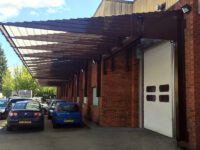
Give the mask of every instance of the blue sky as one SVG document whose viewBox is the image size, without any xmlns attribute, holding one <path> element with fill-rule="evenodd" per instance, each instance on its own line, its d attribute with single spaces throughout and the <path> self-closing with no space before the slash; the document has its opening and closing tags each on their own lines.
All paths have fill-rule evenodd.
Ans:
<svg viewBox="0 0 200 150">
<path fill-rule="evenodd" d="M 6 22 L 25 21 L 46 20 L 62 19 L 77 18 L 89 17 L 93 16 L 94 13 L 101 1 L 102 0 L 6 0 L 4 1 L 0 1 L 0 22 Z M 21 61 L 20 60 L 1 33 L 0 34 L 0 41 L 1 45 L 5 52 L 9 67 L 12 67 L 17 65 L 21 65 Z"/>
</svg>

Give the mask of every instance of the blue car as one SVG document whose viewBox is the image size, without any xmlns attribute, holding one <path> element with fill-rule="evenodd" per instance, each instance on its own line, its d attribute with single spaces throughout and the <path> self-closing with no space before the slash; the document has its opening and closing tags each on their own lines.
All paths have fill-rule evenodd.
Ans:
<svg viewBox="0 0 200 150">
<path fill-rule="evenodd" d="M 53 128 L 57 128 L 60 125 L 82 125 L 82 116 L 78 106 L 76 103 L 66 102 L 62 103 L 58 103 L 55 108 L 52 114 L 52 120 Z"/>
<path fill-rule="evenodd" d="M 65 103 L 67 101 L 58 99 L 53 99 L 50 104 L 47 110 L 47 115 L 48 119 L 52 119 L 52 114 L 55 108 L 58 103 L 63 103 L 64 102 Z"/>
</svg>

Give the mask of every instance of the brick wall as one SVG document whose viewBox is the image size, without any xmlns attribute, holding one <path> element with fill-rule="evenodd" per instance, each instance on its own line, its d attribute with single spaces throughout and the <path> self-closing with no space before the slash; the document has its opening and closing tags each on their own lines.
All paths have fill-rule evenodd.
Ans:
<svg viewBox="0 0 200 150">
<path fill-rule="evenodd" d="M 83 117 L 87 119 L 92 121 L 93 122 L 98 123 L 99 113 L 99 107 L 97 106 L 93 106 L 93 87 L 96 87 L 97 85 L 97 64 L 94 64 L 93 61 L 89 61 L 88 67 L 87 80 L 87 103 L 83 103 L 82 106 L 82 111 Z"/>
<path fill-rule="evenodd" d="M 195 91 L 196 99 L 196 105 L 195 103 L 196 111 L 196 124 L 197 130 L 196 129 L 197 138 L 197 142 L 196 140 L 197 146 L 197 148 L 200 149 L 200 15 L 196 13 L 198 12 L 197 7 L 198 6 L 197 2 L 193 5 L 195 5 L 196 12 L 194 18 L 195 19 L 194 24 L 194 42 L 195 58 L 195 83 L 196 93 Z"/>
<path fill-rule="evenodd" d="M 188 46 L 193 45 L 193 50 L 194 51 L 193 60 L 194 63 L 190 65 L 194 65 L 193 70 L 194 68 L 194 71 L 190 70 L 186 70 L 186 72 L 191 72 L 192 78 L 194 79 L 193 84 L 194 82 L 194 90 L 192 94 L 193 95 L 194 93 L 195 98 L 193 102 L 191 101 L 189 93 L 191 86 L 190 80 L 190 76 L 188 77 L 186 81 L 190 83 L 186 84 L 188 85 L 187 90 L 188 88 L 188 94 L 187 98 L 188 104 L 188 120 L 190 120 L 190 122 L 189 122 L 193 129 L 192 128 L 193 135 L 192 133 L 190 140 L 191 138 L 192 143 L 191 147 L 193 148 L 193 145 L 196 145 L 195 149 L 200 149 L 200 15 L 197 14 L 198 10 L 198 4 L 197 0 L 193 2 L 193 13 L 192 11 L 193 17 L 190 17 L 193 23 L 193 26 L 188 23 L 188 28 L 190 28 L 193 32 L 193 44 L 189 43 L 186 39 L 187 42 L 186 43 Z M 186 31 L 189 35 L 191 31 L 189 30 Z M 196 137 L 194 141 L 193 141 L 192 137 Z M 187 51 L 192 50 L 192 49 L 189 49 L 185 51 Z M 191 64 L 187 64 L 185 65 L 189 65 Z M 190 69 L 192 68 L 187 67 Z M 191 130 L 190 128 L 187 129 Z M 193 117 L 190 116 L 193 115 Z"/>
<path fill-rule="evenodd" d="M 100 107 L 96 106 L 91 105 L 90 107 L 91 113 L 91 121 L 95 123 L 99 123 L 99 108 Z"/>
<path fill-rule="evenodd" d="M 189 142 L 188 149 L 196 150 L 200 149 L 200 50 L 200 15 L 196 12 L 198 12 L 198 0 L 180 0 L 176 5 L 176 9 L 180 9 L 180 7 L 187 3 L 188 4 L 192 6 L 192 11 L 190 14 L 186 14 L 185 17 L 186 21 L 185 38 L 185 64 L 186 84 L 186 99 L 187 127 L 188 137 Z"/>
<path fill-rule="evenodd" d="M 57 98 L 60 98 L 61 96 L 61 87 L 57 87 Z"/>
<path fill-rule="evenodd" d="M 90 114 L 91 112 L 90 117 L 90 118 L 92 122 L 99 123 L 99 106 L 94 106 L 93 103 L 93 92 L 92 92 L 94 87 L 97 87 L 97 63 L 95 62 L 96 63 L 91 62 L 91 77 L 90 81 L 91 79 L 91 85 L 90 83 L 89 87 L 91 91 L 91 96 L 90 94 L 91 98 L 91 102 L 90 111 L 91 109 Z"/>
<path fill-rule="evenodd" d="M 82 106 L 82 113 L 84 118 L 90 120 L 91 113 L 90 106 L 92 101 L 91 97 L 92 99 L 92 95 L 91 91 L 92 92 L 90 87 L 91 83 L 91 62 L 88 63 L 88 68 L 87 68 L 88 70 L 86 75 L 86 71 L 84 75 L 88 76 L 87 77 L 87 98 L 85 95 L 85 99 L 86 97 L 87 99 L 86 103 L 83 103 Z"/>
<path fill-rule="evenodd" d="M 135 80 L 137 83 L 138 81 L 136 76 L 138 76 L 137 71 L 134 70 L 138 68 L 133 65 L 138 65 L 136 62 L 135 56 L 133 54 L 133 58 L 129 60 L 129 67 L 130 65 L 129 71 L 127 71 L 126 60 L 126 51 L 124 51 L 117 54 L 114 58 L 115 68 L 116 69 L 112 71 L 111 66 L 111 59 L 105 61 L 107 74 L 103 74 L 102 79 L 102 94 L 100 108 L 100 125 L 105 126 L 129 127 L 136 127 L 138 126 L 137 115 L 136 111 L 137 111 L 137 102 L 136 102 L 138 98 L 136 93 L 138 93 L 138 88 L 136 88 L 137 84 L 135 84 Z M 135 110 L 132 109 L 136 108 Z"/>
<path fill-rule="evenodd" d="M 133 50 L 131 57 L 132 55 L 131 64 L 131 103 L 130 107 L 131 111 L 131 120 L 130 118 L 131 123 L 131 127 L 135 127 L 134 128 L 139 126 L 139 68 L 140 70 L 139 65 L 139 61 L 140 60 L 136 59 L 135 53 Z"/>
</svg>

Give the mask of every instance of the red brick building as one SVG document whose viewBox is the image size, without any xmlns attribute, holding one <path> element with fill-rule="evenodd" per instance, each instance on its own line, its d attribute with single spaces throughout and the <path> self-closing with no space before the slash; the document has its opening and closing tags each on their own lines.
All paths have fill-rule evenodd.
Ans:
<svg viewBox="0 0 200 150">
<path fill-rule="evenodd" d="M 28 67 L 34 78 L 39 79 L 39 83 L 58 86 L 57 97 L 79 103 L 83 113 L 83 117 L 104 127 L 121 127 L 146 128 L 170 137 L 176 139 L 178 144 L 187 148 L 196 150 L 200 149 L 200 78 L 200 73 L 199 69 L 200 65 L 200 17 L 198 5 L 198 0 L 162 0 L 149 2 L 149 0 L 136 0 L 133 2 L 128 2 L 104 0 L 95 13 L 96 18 L 92 18 L 87 20 L 67 20 L 64 25 L 57 21 L 53 22 L 49 22 L 13 23 L 2 24 L 1 30 L 12 45 L 16 44 L 19 50 L 15 49 L 26 66 Z M 37 40 L 42 41 L 48 35 L 33 35 L 33 37 L 25 35 L 16 36 L 17 32 L 11 27 L 38 29 L 53 30 L 46 40 L 49 44 L 44 47 L 42 42 L 38 45 L 23 46 L 24 49 L 40 49 L 45 50 L 53 47 L 48 47 L 48 45 L 55 44 L 55 40 L 48 40 L 51 38 L 57 38 L 56 34 L 60 34 L 64 40 L 69 42 L 68 37 L 64 34 L 70 34 L 72 39 L 77 37 L 77 33 L 86 34 L 84 38 L 74 43 L 81 56 L 72 51 L 65 59 L 66 63 L 61 65 L 51 64 L 52 60 L 45 64 L 45 69 L 42 65 L 33 69 L 34 65 L 41 61 L 25 60 L 26 55 L 22 54 L 21 46 L 17 45 L 12 38 L 27 40 Z M 88 49 L 87 53 L 79 52 L 76 44 L 85 43 L 89 43 L 87 34 L 92 34 L 93 40 Z M 60 55 L 65 55 L 64 50 L 69 51 L 68 45 L 64 45 L 63 51 L 54 50 L 53 55 L 42 56 L 44 58 L 61 60 Z M 71 24 L 80 22 L 86 21 L 92 26 L 86 27 L 80 24 L 80 26 L 86 30 L 75 30 Z M 95 54 L 91 45 L 94 45 L 100 49 L 101 53 Z M 29 54 L 28 57 L 33 58 L 41 57 L 39 53 L 37 54 Z M 94 41 L 97 35 L 103 36 L 105 40 Z M 187 8 L 192 11 L 184 14 L 181 9 L 183 7 Z M 70 60 L 73 56 L 74 63 L 70 64 Z M 110 17 L 96 17 L 100 15 L 108 16 Z M 80 61 L 80 60 L 88 56 L 86 60 Z M 10 30 L 14 31 L 14 35 L 11 34 Z M 75 58 L 81 62 L 76 63 Z M 85 44 L 78 48 L 84 48 Z M 102 50 L 108 51 L 109 55 Z M 63 45 L 59 45 L 61 50 Z M 60 28 L 54 25 L 60 25 Z M 97 29 L 94 31 L 90 28 Z M 62 33 L 66 31 L 70 33 Z M 30 34 L 29 29 L 26 29 Z"/>
</svg>

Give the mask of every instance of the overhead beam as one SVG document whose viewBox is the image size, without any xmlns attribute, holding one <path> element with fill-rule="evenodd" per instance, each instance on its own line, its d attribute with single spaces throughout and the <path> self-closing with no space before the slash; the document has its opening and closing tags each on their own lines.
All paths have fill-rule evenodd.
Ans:
<svg viewBox="0 0 200 150">
<path fill-rule="evenodd" d="M 87 55 L 82 56 L 80 55 L 81 56 L 73 55 L 65 55 L 63 56 L 62 54 L 48 55 L 47 54 L 43 55 L 39 53 L 34 53 L 36 54 L 27 55 L 29 54 L 22 54 L 22 57 L 31 57 L 46 58 L 54 58 L 61 59 L 59 58 L 64 59 L 71 59 L 69 58 L 76 59 L 80 59 L 78 58 L 83 59 L 94 59 L 98 56 L 94 55 L 87 56 Z"/>
</svg>

